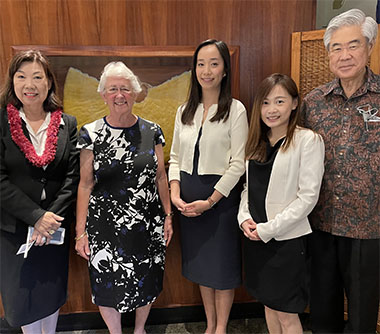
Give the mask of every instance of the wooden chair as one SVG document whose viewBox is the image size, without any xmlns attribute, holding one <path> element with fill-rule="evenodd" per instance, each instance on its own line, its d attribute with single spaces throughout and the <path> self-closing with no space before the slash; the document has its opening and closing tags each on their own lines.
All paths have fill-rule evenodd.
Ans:
<svg viewBox="0 0 380 334">
<path fill-rule="evenodd" d="M 291 76 L 296 83 L 300 91 L 301 97 L 303 97 L 309 92 L 320 85 L 328 82 L 333 79 L 333 75 L 329 69 L 328 57 L 323 42 L 323 37 L 325 30 L 314 30 L 316 31 L 298 32 L 292 33 Z M 380 24 L 379 26 L 379 32 L 377 37 L 377 41 L 372 52 L 369 64 L 371 69 L 378 74 L 380 73 Z"/>
<path fill-rule="evenodd" d="M 291 76 L 296 83 L 299 89 L 301 97 L 302 98 L 313 89 L 332 80 L 334 76 L 330 71 L 329 67 L 328 56 L 323 43 L 323 37 L 325 30 L 314 30 L 316 31 L 298 32 L 292 33 Z M 380 23 L 379 26 L 379 31 L 376 42 L 373 49 L 369 63 L 370 67 L 374 73 L 380 74 Z M 380 309 L 377 325 L 377 332 L 380 333 Z"/>
</svg>

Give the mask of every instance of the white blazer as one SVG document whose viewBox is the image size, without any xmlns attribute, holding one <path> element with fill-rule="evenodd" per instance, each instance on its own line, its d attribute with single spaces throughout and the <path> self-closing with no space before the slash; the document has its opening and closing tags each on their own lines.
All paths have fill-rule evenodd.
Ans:
<svg viewBox="0 0 380 334">
<path fill-rule="evenodd" d="M 203 104 L 199 104 L 194 116 L 192 124 L 183 124 L 181 120 L 182 115 L 185 105 L 179 107 L 176 115 L 174 131 L 169 163 L 169 169 L 168 173 L 169 181 L 176 180 L 180 181 L 180 172 L 183 171 L 192 175 L 193 167 L 193 160 L 196 143 L 200 128 L 203 127 L 203 131 L 199 143 L 199 155 L 198 174 L 201 175 L 213 174 L 222 176 L 216 184 L 214 188 L 226 197 L 238 182 L 240 178 L 244 173 L 245 168 L 244 164 L 245 148 L 248 132 L 248 124 L 245 106 L 240 101 L 233 99 L 231 104 L 229 117 L 226 121 L 210 122 L 210 119 L 216 114 L 218 105 L 216 104 L 212 105 L 209 110 L 205 121 L 202 126 L 204 108 Z"/>
<path fill-rule="evenodd" d="M 265 206 L 268 222 L 257 224 L 257 232 L 260 237 L 265 243 L 269 241 L 273 238 L 276 240 L 286 240 L 296 238 L 311 233 L 312 231 L 307 217 L 315 206 L 318 200 L 324 169 L 324 144 L 321 136 L 308 129 L 297 128 L 294 133 L 294 139 L 291 145 L 284 153 L 281 147 L 275 158 L 269 182 L 265 202 Z M 247 183 L 249 187 L 248 172 L 248 160 L 246 160 L 246 184 L 242 193 L 238 216 L 239 227 L 245 220 L 252 219 L 249 211 Z"/>
</svg>

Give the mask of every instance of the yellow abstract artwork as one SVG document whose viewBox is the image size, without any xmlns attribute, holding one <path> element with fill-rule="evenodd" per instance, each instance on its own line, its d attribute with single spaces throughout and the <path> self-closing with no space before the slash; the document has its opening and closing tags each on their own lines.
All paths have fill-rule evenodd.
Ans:
<svg viewBox="0 0 380 334">
<path fill-rule="evenodd" d="M 187 71 L 166 81 L 161 84 L 148 89 L 148 94 L 142 102 L 135 103 L 133 107 L 133 113 L 143 118 L 156 123 L 160 125 L 165 135 L 166 143 L 164 148 L 165 162 L 169 160 L 170 149 L 173 135 L 175 116 L 178 107 L 186 101 L 190 82 L 190 72 Z M 97 91 L 98 80 L 74 68 L 69 68 L 66 77 L 64 87 L 64 109 L 65 113 L 75 116 L 78 122 L 78 129 L 83 125 L 101 118 L 108 114 L 108 109 L 100 95 Z"/>
</svg>

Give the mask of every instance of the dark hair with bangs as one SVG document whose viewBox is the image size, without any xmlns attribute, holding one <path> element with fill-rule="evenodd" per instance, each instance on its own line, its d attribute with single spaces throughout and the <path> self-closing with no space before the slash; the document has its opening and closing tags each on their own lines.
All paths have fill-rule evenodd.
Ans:
<svg viewBox="0 0 380 334">
<path fill-rule="evenodd" d="M 16 54 L 11 60 L 8 67 L 8 74 L 5 80 L 4 86 L 0 94 L 0 107 L 5 108 L 9 103 L 14 105 L 18 109 L 22 108 L 22 104 L 15 94 L 13 80 L 15 74 L 24 62 L 37 62 L 43 67 L 45 74 L 51 86 L 47 96 L 43 104 L 44 111 L 53 111 L 59 108 L 62 108 L 62 104 L 57 94 L 57 86 L 56 79 L 46 56 L 43 55 L 40 51 L 34 50 L 28 50 Z"/>
<path fill-rule="evenodd" d="M 261 110 L 264 101 L 271 91 L 276 85 L 281 85 L 289 94 L 292 98 L 297 100 L 298 103 L 296 108 L 291 112 L 285 140 L 281 148 L 285 152 L 292 143 L 294 132 L 297 126 L 300 126 L 300 118 L 299 114 L 300 106 L 300 99 L 297 86 L 291 78 L 284 74 L 274 73 L 263 80 L 259 86 L 256 94 L 252 111 L 247 142 L 245 151 L 246 159 L 253 159 L 262 162 L 266 160 L 266 144 L 270 128 L 261 120 Z"/>
<path fill-rule="evenodd" d="M 215 45 L 219 52 L 224 62 L 224 70 L 225 74 L 222 79 L 220 92 L 218 102 L 218 106 L 217 113 L 209 120 L 212 122 L 221 120 L 226 121 L 229 117 L 231 102 L 232 104 L 231 85 L 231 74 L 230 55 L 228 47 L 223 41 L 218 41 L 214 39 L 210 39 L 199 44 L 194 53 L 192 62 L 191 81 L 188 101 L 182 114 L 181 120 L 183 124 L 192 124 L 193 119 L 197 108 L 202 99 L 202 88 L 197 79 L 196 74 L 197 59 L 199 51 L 204 47 L 210 45 Z"/>
</svg>

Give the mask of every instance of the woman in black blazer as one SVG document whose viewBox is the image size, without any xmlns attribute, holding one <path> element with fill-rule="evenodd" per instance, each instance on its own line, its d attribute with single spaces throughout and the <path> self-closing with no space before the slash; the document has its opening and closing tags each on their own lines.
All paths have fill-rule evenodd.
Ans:
<svg viewBox="0 0 380 334">
<path fill-rule="evenodd" d="M 24 333 L 55 333 L 59 309 L 66 302 L 67 288 L 69 239 L 69 225 L 73 220 L 73 205 L 79 178 L 76 119 L 63 113 L 61 103 L 56 95 L 56 82 L 47 59 L 39 51 L 26 51 L 15 55 L 10 63 L 5 84 L 0 96 L 0 249 L 1 293 L 6 319 L 11 326 L 21 326 Z M 29 241 L 35 245 L 28 250 L 27 257 L 16 254 L 21 245 L 27 243 L 28 227 L 35 227 Z M 63 245 L 49 245 L 53 235 L 60 227 L 65 229 L 65 236 Z"/>
</svg>

